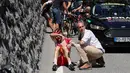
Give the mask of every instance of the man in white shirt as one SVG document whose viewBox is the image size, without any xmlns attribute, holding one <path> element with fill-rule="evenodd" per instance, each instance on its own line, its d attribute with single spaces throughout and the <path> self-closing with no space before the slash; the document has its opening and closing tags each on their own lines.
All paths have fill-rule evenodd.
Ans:
<svg viewBox="0 0 130 73">
<path fill-rule="evenodd" d="M 72 43 L 76 48 L 78 52 L 81 59 L 82 63 L 79 67 L 80 70 L 87 69 L 91 68 L 92 66 L 90 62 L 90 61 L 97 60 L 101 58 L 103 62 L 102 65 L 103 67 L 105 63 L 103 59 L 103 55 L 105 52 L 105 51 L 102 46 L 98 39 L 97 39 L 91 30 L 85 29 L 85 27 L 84 22 L 78 22 L 78 27 L 80 34 L 78 40 L 79 38 L 79 40 L 78 44 L 77 44 L 73 42 Z"/>
</svg>

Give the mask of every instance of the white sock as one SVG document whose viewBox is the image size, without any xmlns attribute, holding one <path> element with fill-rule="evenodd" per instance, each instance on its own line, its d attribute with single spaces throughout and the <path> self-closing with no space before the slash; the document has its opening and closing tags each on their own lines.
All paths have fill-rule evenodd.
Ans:
<svg viewBox="0 0 130 73">
<path fill-rule="evenodd" d="M 71 61 L 69 61 L 68 63 L 70 66 L 71 62 Z"/>
<path fill-rule="evenodd" d="M 53 63 L 57 65 L 57 58 L 56 60 L 55 58 Z"/>
</svg>

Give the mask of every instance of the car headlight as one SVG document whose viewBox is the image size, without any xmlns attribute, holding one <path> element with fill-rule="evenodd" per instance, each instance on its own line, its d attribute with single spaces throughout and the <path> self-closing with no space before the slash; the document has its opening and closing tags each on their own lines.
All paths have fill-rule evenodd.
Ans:
<svg viewBox="0 0 130 73">
<path fill-rule="evenodd" d="M 90 24 L 90 28 L 93 29 L 99 30 L 103 30 L 106 29 L 102 26 Z"/>
</svg>

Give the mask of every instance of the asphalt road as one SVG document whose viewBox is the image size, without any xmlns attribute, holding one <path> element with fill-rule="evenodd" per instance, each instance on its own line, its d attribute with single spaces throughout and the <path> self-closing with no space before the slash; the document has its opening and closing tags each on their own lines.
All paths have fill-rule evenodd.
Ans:
<svg viewBox="0 0 130 73">
<path fill-rule="evenodd" d="M 75 71 L 71 71 L 66 67 L 63 66 L 59 67 L 57 71 L 52 71 L 53 60 L 54 54 L 54 50 L 55 46 L 54 43 L 49 36 L 49 33 L 46 33 L 45 36 L 44 44 L 43 44 L 41 57 L 40 64 L 39 62 L 40 68 L 39 73 L 129 73 L 130 71 L 130 54 L 128 53 L 106 53 L 104 54 L 104 58 L 106 63 L 105 67 L 101 68 L 93 68 L 90 70 L 79 70 L 75 65 L 76 70 L 75 68 Z M 79 59 L 78 53 L 77 52 L 75 48 L 72 48 L 71 51 L 71 57 L 73 62 L 77 62 Z M 76 35 L 73 39 L 75 41 L 77 41 Z"/>
</svg>

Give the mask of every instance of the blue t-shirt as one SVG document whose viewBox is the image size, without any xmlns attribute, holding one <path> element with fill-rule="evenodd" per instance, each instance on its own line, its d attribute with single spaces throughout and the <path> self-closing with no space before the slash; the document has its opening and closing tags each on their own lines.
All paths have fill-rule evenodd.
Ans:
<svg viewBox="0 0 130 73">
<path fill-rule="evenodd" d="M 62 4 L 64 0 L 54 0 L 53 3 L 52 8 L 59 8 L 59 9 L 63 8 L 63 5 Z"/>
</svg>

